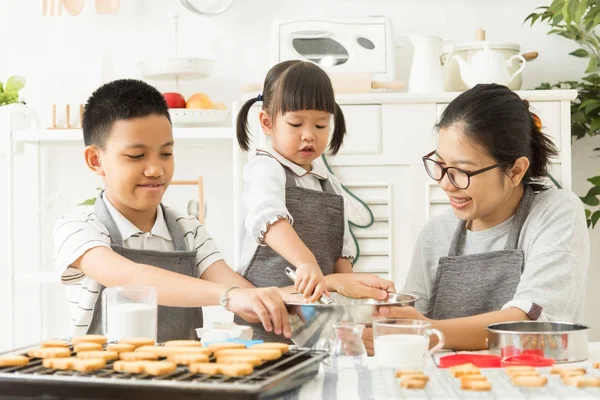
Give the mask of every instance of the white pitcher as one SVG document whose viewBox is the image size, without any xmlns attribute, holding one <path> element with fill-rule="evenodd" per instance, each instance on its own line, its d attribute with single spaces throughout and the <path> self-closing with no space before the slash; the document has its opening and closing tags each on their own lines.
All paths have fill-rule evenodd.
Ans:
<svg viewBox="0 0 600 400">
<path fill-rule="evenodd" d="M 440 37 L 418 34 L 409 34 L 408 36 L 414 47 L 414 52 L 408 86 L 408 92 L 417 93 L 435 93 L 444 91 L 443 70 L 441 59 L 441 49 L 442 41 Z"/>
</svg>

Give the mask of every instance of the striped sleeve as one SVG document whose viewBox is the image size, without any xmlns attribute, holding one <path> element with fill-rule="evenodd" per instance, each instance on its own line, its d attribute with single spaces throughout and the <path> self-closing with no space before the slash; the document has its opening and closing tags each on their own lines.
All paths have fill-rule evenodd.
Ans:
<svg viewBox="0 0 600 400">
<path fill-rule="evenodd" d="M 177 218 L 184 230 L 187 248 L 196 251 L 196 276 L 200 277 L 207 268 L 215 262 L 223 259 L 221 254 L 215 241 L 211 236 L 206 228 L 194 217 L 186 216 Z"/>
<path fill-rule="evenodd" d="M 85 208 L 64 216 L 59 219 L 55 225 L 53 236 L 55 256 L 54 262 L 57 272 L 60 274 L 62 283 L 68 285 L 80 283 L 86 275 L 83 272 L 76 268 L 71 267 L 71 264 L 84 254 L 87 251 L 98 246 L 110 247 L 110 237 L 105 227 L 98 221 L 92 207 Z"/>
</svg>

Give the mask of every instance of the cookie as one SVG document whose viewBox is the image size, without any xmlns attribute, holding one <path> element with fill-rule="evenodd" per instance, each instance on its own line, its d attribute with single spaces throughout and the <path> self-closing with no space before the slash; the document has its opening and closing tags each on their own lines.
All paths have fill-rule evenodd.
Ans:
<svg viewBox="0 0 600 400">
<path fill-rule="evenodd" d="M 81 352 L 77 354 L 77 358 L 82 359 L 102 359 L 106 361 L 117 360 L 119 357 L 118 353 L 109 351 L 84 351 L 86 352 Z"/>
<path fill-rule="evenodd" d="M 97 343 L 87 342 L 83 342 L 85 343 L 81 343 L 74 345 L 74 352 L 76 353 L 84 351 L 97 351 L 102 350 L 102 345 Z"/>
<path fill-rule="evenodd" d="M 516 386 L 523 387 L 542 387 L 547 385 L 548 379 L 544 376 L 518 376 L 512 379 L 512 383 Z"/>
<path fill-rule="evenodd" d="M 63 358 L 71 356 L 71 352 L 69 349 L 60 347 L 49 347 L 47 348 L 39 348 L 30 350 L 27 354 L 29 357 L 40 358 Z"/>
<path fill-rule="evenodd" d="M 24 366 L 28 365 L 29 361 L 29 358 L 24 356 L 19 355 L 16 355 L 12 356 L 4 356 L 0 357 L 0 367 L 6 367 L 13 366 L 11 367 L 20 366 Z"/>
<path fill-rule="evenodd" d="M 271 342 L 266 342 L 268 343 L 263 343 L 254 345 L 249 348 L 254 349 L 275 349 L 279 350 L 283 353 L 285 353 L 289 351 L 289 345 L 285 343 Z"/>
<path fill-rule="evenodd" d="M 200 341 L 194 340 L 171 340 L 173 341 L 168 341 L 164 343 L 164 346 L 171 347 L 203 347 L 202 343 Z"/>
<path fill-rule="evenodd" d="M 59 340 L 48 340 L 41 343 L 41 347 L 44 348 L 55 347 L 68 348 L 69 346 L 69 344 L 63 341 Z"/>
<path fill-rule="evenodd" d="M 151 346 L 155 344 L 155 340 L 151 338 L 130 338 L 126 339 L 123 339 L 119 340 L 118 344 L 128 344 L 132 345 L 136 348 L 144 346 Z"/>
<path fill-rule="evenodd" d="M 218 358 L 216 362 L 222 364 L 232 364 L 247 363 L 253 365 L 254 367 L 259 366 L 263 363 L 261 358 L 257 356 L 248 355 L 246 356 L 222 356 Z"/>
<path fill-rule="evenodd" d="M 428 382 L 420 380 L 412 379 L 411 379 L 407 377 L 409 379 L 401 379 L 400 384 L 401 387 L 405 389 L 409 389 L 414 390 L 424 389 Z"/>
<path fill-rule="evenodd" d="M 505 369 L 506 373 L 510 375 L 510 374 L 514 372 L 525 371 L 531 371 L 536 369 L 530 366 L 512 366 L 510 367 L 506 367 Z"/>
<path fill-rule="evenodd" d="M 113 369 L 118 372 L 137 373 L 143 373 L 156 376 L 169 374 L 175 372 L 176 368 L 176 364 L 168 361 L 125 361 L 121 360 L 115 362 L 113 365 Z"/>
<path fill-rule="evenodd" d="M 552 368 L 550 371 L 551 374 L 560 374 L 564 372 L 565 371 L 580 371 L 584 374 L 587 372 L 585 368 L 579 368 L 571 367 L 573 368 L 565 367 L 560 367 L 554 366 L 556 367 L 552 367 Z"/>
<path fill-rule="evenodd" d="M 564 370 L 560 372 L 560 378 L 564 381 L 570 378 L 578 376 L 582 376 L 586 374 L 585 372 L 580 369 L 573 369 L 571 370 Z"/>
<path fill-rule="evenodd" d="M 254 367 L 250 364 L 245 363 L 231 364 L 209 363 L 195 363 L 189 365 L 190 371 L 194 373 L 201 373 L 211 375 L 215 375 L 220 374 L 233 377 L 249 375 L 253 373 Z"/>
<path fill-rule="evenodd" d="M 108 351 L 112 351 L 117 353 L 128 352 L 132 352 L 135 350 L 135 346 L 130 344 L 118 343 L 111 343 L 107 344 L 106 349 Z"/>
<path fill-rule="evenodd" d="M 236 356 L 243 355 L 241 356 L 252 355 L 257 356 L 264 360 L 274 360 L 279 359 L 282 355 L 281 351 L 274 349 L 224 349 L 220 350 L 216 350 L 214 354 L 216 359 L 223 356 Z"/>
<path fill-rule="evenodd" d="M 143 346 L 138 348 L 134 351 L 151 352 L 156 354 L 160 357 L 167 357 L 171 355 L 178 354 L 193 354 L 200 353 L 208 355 L 212 354 L 212 349 L 203 347 L 179 347 L 171 346 L 173 347 L 159 346 Z"/>
<path fill-rule="evenodd" d="M 396 377 L 401 377 L 407 375 L 422 375 L 423 373 L 422 371 L 414 369 L 405 369 L 401 370 L 397 370 L 396 373 Z"/>
<path fill-rule="evenodd" d="M 91 335 L 86 335 L 78 337 L 72 338 L 71 343 L 74 345 L 80 343 L 88 342 L 101 344 L 102 345 L 106 343 L 107 343 L 107 339 L 105 336 L 99 335 L 95 335 L 89 334 Z"/>
<path fill-rule="evenodd" d="M 45 368 L 61 370 L 73 370 L 81 372 L 91 372 L 105 367 L 106 363 L 103 359 L 87 359 L 85 360 L 74 357 L 68 357 L 66 358 L 49 358 L 43 360 L 43 365 Z"/>
<path fill-rule="evenodd" d="M 590 376 L 585 375 L 583 376 L 574 376 L 570 377 L 564 381 L 565 385 L 572 386 L 580 388 L 589 387 L 600 387 L 600 377 Z"/>
<path fill-rule="evenodd" d="M 461 385 L 466 382 L 471 381 L 487 381 L 487 377 L 483 375 L 478 374 L 476 375 L 467 375 L 460 377 Z"/>
<path fill-rule="evenodd" d="M 489 391 L 493 388 L 490 382 L 486 380 L 486 381 L 467 380 L 465 386 L 460 389 L 471 391 Z"/>
<path fill-rule="evenodd" d="M 178 354 L 172 355 L 168 357 L 168 361 L 181 365 L 188 365 L 194 363 L 209 363 L 209 355 L 201 353 L 197 353 L 195 354 Z"/>
<path fill-rule="evenodd" d="M 455 366 L 448 368 L 449 372 L 456 378 L 467 375 L 476 375 L 480 374 L 479 368 L 474 365 L 475 364 L 469 363 L 467 364 L 463 364 Z"/>
<path fill-rule="evenodd" d="M 422 381 L 426 383 L 429 381 L 429 377 L 427 375 L 421 374 L 414 374 L 412 375 L 406 375 L 400 378 L 400 382 L 404 381 L 405 380 L 415 380 Z"/>
<path fill-rule="evenodd" d="M 512 378 L 510 379 L 515 379 L 516 377 L 525 376 L 538 376 L 541 374 L 536 370 L 524 370 L 520 371 L 515 371 L 510 373 L 509 376 Z"/>
<path fill-rule="evenodd" d="M 144 373 L 144 368 L 143 361 L 115 361 L 113 364 L 113 369 L 118 372 L 137 373 Z"/>
<path fill-rule="evenodd" d="M 159 356 L 155 353 L 149 352 L 141 352 L 133 351 L 131 352 L 123 352 L 119 353 L 119 357 L 121 360 L 130 361 L 158 360 Z"/>
<path fill-rule="evenodd" d="M 245 345 L 241 343 L 231 342 L 221 342 L 217 343 L 212 343 L 207 346 L 207 347 L 211 349 L 215 352 L 222 349 L 245 349 L 246 347 Z"/>
<path fill-rule="evenodd" d="M 600 362 L 595 362 L 597 363 L 593 363 L 592 367 L 595 369 L 600 369 Z"/>
</svg>

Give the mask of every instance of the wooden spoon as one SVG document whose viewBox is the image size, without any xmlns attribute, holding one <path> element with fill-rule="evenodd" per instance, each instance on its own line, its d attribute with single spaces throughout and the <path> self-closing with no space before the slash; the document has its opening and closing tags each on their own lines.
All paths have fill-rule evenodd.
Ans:
<svg viewBox="0 0 600 400">
<path fill-rule="evenodd" d="M 96 12 L 99 14 L 113 14 L 118 12 L 120 7 L 120 0 L 95 0 L 95 4 Z"/>
<path fill-rule="evenodd" d="M 529 62 L 530 61 L 534 60 L 538 57 L 539 53 L 537 52 L 527 52 L 529 53 L 524 53 L 523 52 L 522 57 L 526 59 L 525 60 Z"/>
<path fill-rule="evenodd" d="M 84 0 L 64 0 L 63 3 L 64 7 L 67 12 L 73 16 L 75 16 L 79 14 L 83 8 L 84 4 Z"/>
</svg>

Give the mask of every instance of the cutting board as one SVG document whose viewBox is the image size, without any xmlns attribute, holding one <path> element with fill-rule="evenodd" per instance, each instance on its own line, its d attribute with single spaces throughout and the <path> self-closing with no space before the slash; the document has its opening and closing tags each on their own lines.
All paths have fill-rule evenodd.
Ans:
<svg viewBox="0 0 600 400">
<path fill-rule="evenodd" d="M 370 73 L 331 73 L 329 74 L 335 93 L 338 94 L 366 93 L 372 93 L 382 89 L 393 91 L 401 91 L 406 87 L 406 83 L 401 81 L 372 81 Z M 262 91 L 262 84 L 256 83 L 250 83 L 242 85 L 241 90 L 243 92 L 258 92 Z"/>
</svg>

